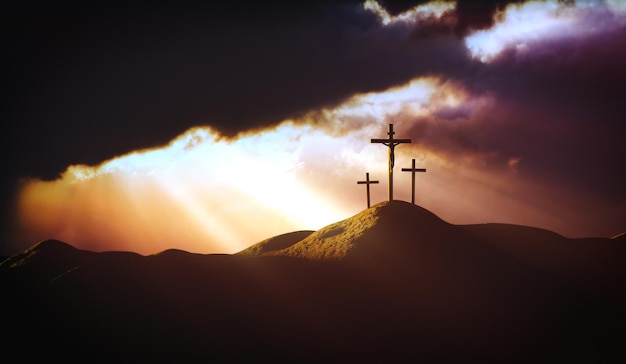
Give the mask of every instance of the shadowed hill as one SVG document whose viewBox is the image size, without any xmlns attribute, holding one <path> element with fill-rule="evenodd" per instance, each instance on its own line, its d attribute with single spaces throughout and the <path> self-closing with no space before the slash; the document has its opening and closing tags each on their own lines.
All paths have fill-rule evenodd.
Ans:
<svg viewBox="0 0 626 364">
<path fill-rule="evenodd" d="M 512 266 L 518 265 L 531 266 L 564 279 L 578 280 L 589 285 L 607 285 L 611 277 L 624 274 L 624 258 L 626 254 L 626 246 L 619 237 L 569 239 L 546 229 L 509 224 L 495 224 L 454 225 L 446 222 L 427 210 L 404 201 L 382 202 L 351 217 L 320 229 L 301 239 L 300 233 L 289 239 L 293 235 L 285 234 L 273 239 L 288 241 L 284 248 L 266 249 L 263 242 L 252 246 L 243 251 L 248 255 L 267 256 L 283 256 L 314 260 L 344 260 L 348 263 L 374 266 L 385 264 L 396 266 L 405 263 L 412 266 L 431 266 L 430 270 L 445 265 L 458 268 L 477 262 L 487 270 L 490 264 Z"/>
<path fill-rule="evenodd" d="M 6 344 L 9 350 L 28 349 L 40 342 L 49 343 L 48 357 L 81 360 L 92 354 L 103 360 L 162 361 L 241 361 L 253 353 L 256 359 L 296 362 L 508 362 L 602 362 L 616 355 L 624 359 L 626 312 L 625 246 L 622 239 L 569 239 L 543 229 L 505 224 L 452 225 L 419 206 L 399 201 L 383 202 L 344 220 L 315 231 L 300 231 L 269 238 L 236 254 L 194 254 L 174 249 L 148 256 L 122 252 L 87 252 L 57 241 L 45 241 L 0 263 L 0 285 L 3 289 L 4 314 L 16 319 L 4 329 L 11 332 Z"/>
<path fill-rule="evenodd" d="M 626 244 L 618 239 L 600 238 L 582 238 L 574 239 L 566 238 L 553 232 L 538 228 L 506 224 L 497 224 L 493 223 L 461 226 L 469 234 L 494 247 L 516 258 L 569 281 L 587 285 L 590 288 L 598 289 L 602 287 L 609 289 L 617 288 L 626 296 L 626 287 L 613 287 L 612 278 L 623 276 L 625 271 Z"/>
</svg>

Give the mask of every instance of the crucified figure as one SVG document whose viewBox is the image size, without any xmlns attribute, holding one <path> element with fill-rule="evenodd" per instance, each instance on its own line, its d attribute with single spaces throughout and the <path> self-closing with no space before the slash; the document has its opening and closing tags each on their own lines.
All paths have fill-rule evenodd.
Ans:
<svg viewBox="0 0 626 364">
<path fill-rule="evenodd" d="M 383 142 L 382 144 L 389 147 L 389 165 L 390 169 L 393 169 L 395 161 L 394 149 L 398 144 L 399 146 L 400 142 Z"/>
<path fill-rule="evenodd" d="M 371 139 L 371 143 L 381 143 L 389 148 L 389 201 L 393 201 L 393 169 L 395 161 L 394 149 L 398 145 L 402 143 L 411 143 L 411 139 L 394 139 L 393 135 L 395 134 L 393 128 L 393 124 L 389 124 L 388 137 L 387 139 Z"/>
</svg>

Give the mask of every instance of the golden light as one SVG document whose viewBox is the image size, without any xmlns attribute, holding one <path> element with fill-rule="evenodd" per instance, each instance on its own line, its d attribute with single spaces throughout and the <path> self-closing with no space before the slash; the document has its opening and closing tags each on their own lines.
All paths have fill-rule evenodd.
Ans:
<svg viewBox="0 0 626 364">
<path fill-rule="evenodd" d="M 318 228 L 348 216 L 352 211 L 331 201 L 337 191 L 320 194 L 309 188 L 301 176 L 307 153 L 317 154 L 317 146 L 335 150 L 340 158 L 341 140 L 308 127 L 285 122 L 274 130 L 225 141 L 209 128 L 193 128 L 164 147 L 134 152 L 106 162 L 96 167 L 70 165 L 60 180 L 52 182 L 30 181 L 21 191 L 21 222 L 42 234 L 40 238 L 55 238 L 95 249 L 109 239 L 118 251 L 126 248 L 146 254 L 177 247 L 198 252 L 235 252 L 263 239 L 288 231 Z"/>
</svg>

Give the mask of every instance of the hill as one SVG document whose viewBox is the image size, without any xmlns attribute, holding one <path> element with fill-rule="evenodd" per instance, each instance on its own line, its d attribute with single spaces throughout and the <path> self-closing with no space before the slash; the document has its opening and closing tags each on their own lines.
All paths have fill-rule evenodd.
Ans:
<svg viewBox="0 0 626 364">
<path fill-rule="evenodd" d="M 569 239 L 549 231 L 531 227 L 502 224 L 452 225 L 419 206 L 399 201 L 380 203 L 347 219 L 315 231 L 292 232 L 267 239 L 236 254 L 207 255 L 171 250 L 148 256 L 124 252 L 97 253 L 79 250 L 59 241 L 44 241 L 0 263 L 0 282 L 4 292 L 3 298 L 8 350 L 28 349 L 47 344 L 49 358 L 159 361 L 239 361 L 249 358 L 297 362 L 469 362 L 555 362 L 568 361 L 603 362 L 616 355 L 624 360 L 626 291 L 625 246 L 622 239 L 595 238 Z"/>
</svg>

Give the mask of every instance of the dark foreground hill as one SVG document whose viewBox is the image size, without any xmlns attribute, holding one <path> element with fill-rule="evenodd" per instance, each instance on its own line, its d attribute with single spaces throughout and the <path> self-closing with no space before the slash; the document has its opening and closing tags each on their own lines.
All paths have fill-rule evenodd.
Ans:
<svg viewBox="0 0 626 364">
<path fill-rule="evenodd" d="M 200 255 L 172 249 L 149 257 L 125 252 L 97 253 L 79 250 L 59 241 L 44 241 L 0 263 L 3 311 L 4 354 L 40 352 L 48 359 L 57 358 L 83 362 L 109 360 L 161 362 L 240 362 L 245 359 L 293 362 L 496 362 L 500 363 L 557 362 L 623 362 L 626 357 L 626 246 L 623 239 L 599 238 L 569 239 L 546 230 L 506 224 L 452 225 L 420 207 L 398 201 L 382 203 L 315 232 L 303 231 L 276 236 L 233 255 Z"/>
</svg>

